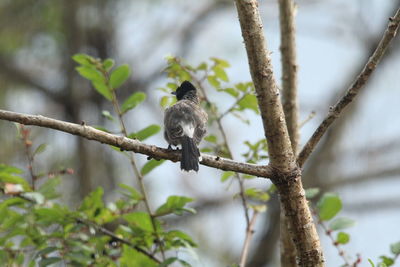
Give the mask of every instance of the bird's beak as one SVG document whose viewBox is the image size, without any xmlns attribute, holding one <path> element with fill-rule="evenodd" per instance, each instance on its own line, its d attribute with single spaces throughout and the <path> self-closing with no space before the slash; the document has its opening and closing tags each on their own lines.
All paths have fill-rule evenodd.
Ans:
<svg viewBox="0 0 400 267">
<path fill-rule="evenodd" d="M 176 91 L 174 91 L 170 93 L 173 95 L 176 95 Z"/>
</svg>

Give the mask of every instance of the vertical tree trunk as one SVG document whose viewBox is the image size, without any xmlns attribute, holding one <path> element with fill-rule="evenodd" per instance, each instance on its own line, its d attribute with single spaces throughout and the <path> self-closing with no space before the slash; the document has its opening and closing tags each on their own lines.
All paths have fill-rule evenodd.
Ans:
<svg viewBox="0 0 400 267">
<path fill-rule="evenodd" d="M 313 222 L 302 185 L 301 180 L 301 170 L 297 167 L 289 136 L 277 85 L 273 73 L 271 61 L 266 46 L 261 20 L 258 9 L 258 4 L 256 0 L 236 0 L 236 6 L 238 11 L 239 19 L 248 57 L 250 70 L 256 91 L 259 106 L 269 150 L 270 166 L 275 172 L 271 179 L 278 189 L 280 197 L 281 206 L 288 221 L 289 232 L 297 249 L 299 265 L 305 267 L 320 267 L 324 266 L 324 262 L 322 250 L 315 226 Z"/>
<path fill-rule="evenodd" d="M 297 83 L 297 64 L 296 53 L 295 30 L 295 6 L 293 0 L 279 0 L 280 35 L 281 39 L 280 49 L 281 51 L 282 75 L 282 98 L 285 117 L 293 152 L 296 156 L 299 143 L 298 110 Z M 296 267 L 298 266 L 296 261 L 297 253 L 295 246 L 288 231 L 289 231 L 288 221 L 282 209 L 281 208 L 280 219 L 280 251 L 281 267 Z"/>
</svg>

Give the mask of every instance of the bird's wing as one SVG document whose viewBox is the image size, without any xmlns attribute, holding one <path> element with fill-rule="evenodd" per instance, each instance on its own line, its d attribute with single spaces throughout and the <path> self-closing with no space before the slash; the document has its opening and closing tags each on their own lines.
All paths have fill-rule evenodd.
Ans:
<svg viewBox="0 0 400 267">
<path fill-rule="evenodd" d="M 165 135 L 168 142 L 167 136 L 171 140 L 176 140 L 182 137 L 184 134 L 192 138 L 194 138 L 196 143 L 198 144 L 204 136 L 206 132 L 206 124 L 208 116 L 206 112 L 197 105 L 191 102 L 192 101 L 181 100 L 173 106 L 169 108 L 165 111 L 164 123 L 165 127 Z"/>
</svg>

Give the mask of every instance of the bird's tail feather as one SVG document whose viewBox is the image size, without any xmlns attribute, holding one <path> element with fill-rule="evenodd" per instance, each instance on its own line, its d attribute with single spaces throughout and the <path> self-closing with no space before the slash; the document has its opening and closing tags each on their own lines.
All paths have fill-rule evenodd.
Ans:
<svg viewBox="0 0 400 267">
<path fill-rule="evenodd" d="M 185 171 L 188 171 L 193 170 L 197 172 L 199 169 L 199 162 L 200 152 L 195 143 L 193 139 L 185 135 L 184 135 L 181 140 L 182 148 L 181 169 Z"/>
</svg>

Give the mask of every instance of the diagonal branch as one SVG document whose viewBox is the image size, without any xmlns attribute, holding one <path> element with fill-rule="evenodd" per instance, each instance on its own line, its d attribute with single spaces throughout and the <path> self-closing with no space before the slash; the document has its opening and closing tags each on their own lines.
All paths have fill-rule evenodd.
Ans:
<svg viewBox="0 0 400 267">
<path fill-rule="evenodd" d="M 364 86 L 377 66 L 397 32 L 400 24 L 400 7 L 396 12 L 394 16 L 390 18 L 388 26 L 384 33 L 382 38 L 375 51 L 369 59 L 364 68 L 350 87 L 347 92 L 339 101 L 336 105 L 331 108 L 327 116 L 319 126 L 303 148 L 298 157 L 297 162 L 300 167 L 302 167 L 307 159 L 313 151 L 320 140 L 332 123 L 336 120 L 347 105 L 352 102 L 357 95 Z"/>
<path fill-rule="evenodd" d="M 158 147 L 151 145 L 147 145 L 142 143 L 137 140 L 111 134 L 83 124 L 81 125 L 48 118 L 40 115 L 30 115 L 8 111 L 0 110 L 0 120 L 6 120 L 20 123 L 26 125 L 34 125 L 47 128 L 50 128 L 86 138 L 87 139 L 92 140 L 118 147 L 122 150 L 131 151 L 137 153 L 144 154 L 156 159 L 166 159 L 176 162 L 180 160 L 181 153 Z M 201 164 L 207 166 L 227 171 L 232 171 L 266 178 L 272 176 L 272 170 L 270 166 L 243 163 L 228 159 L 205 154 L 202 154 L 202 159 Z"/>
</svg>

